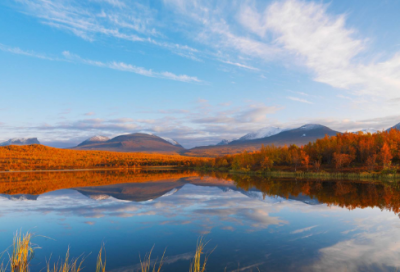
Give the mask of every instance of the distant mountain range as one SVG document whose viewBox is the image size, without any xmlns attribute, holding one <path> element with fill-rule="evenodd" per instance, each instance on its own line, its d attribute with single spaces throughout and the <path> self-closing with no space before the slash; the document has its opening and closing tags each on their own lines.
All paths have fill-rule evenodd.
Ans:
<svg viewBox="0 0 400 272">
<path fill-rule="evenodd" d="M 198 147 L 185 151 L 185 155 L 200 156 L 209 156 L 238 153 L 245 150 L 250 151 L 259 150 L 262 144 L 267 145 L 272 145 L 280 146 L 294 144 L 301 146 L 314 141 L 319 138 L 323 138 L 325 135 L 332 136 L 341 133 L 322 125 L 316 124 L 308 124 L 301 127 L 293 129 L 283 130 L 278 128 L 261 130 L 253 134 L 247 134 L 249 139 L 240 138 L 240 139 L 232 141 L 225 145 L 221 145 L 202 147 Z M 270 135 L 262 138 L 256 138 L 257 134 L 263 137 L 263 133 L 267 133 Z"/>
<path fill-rule="evenodd" d="M 299 146 L 307 144 L 325 136 L 325 135 L 332 136 L 341 133 L 319 124 L 307 124 L 298 128 L 290 129 L 286 129 L 270 126 L 247 134 L 235 140 L 228 140 L 224 139 L 215 145 L 197 147 L 190 149 L 185 149 L 176 141 L 170 138 L 158 136 L 153 134 L 144 132 L 122 135 L 112 138 L 99 135 L 87 139 L 72 149 L 81 150 L 95 150 L 125 152 L 141 152 L 152 153 L 179 154 L 195 156 L 210 156 L 239 153 L 245 150 L 250 151 L 259 150 L 262 144 L 280 146 L 294 144 Z M 13 145 L 17 145 L 40 144 L 37 138 L 22 138 L 18 139 L 11 139 L 0 144 L 0 146 Z M 376 129 L 364 129 L 360 132 L 369 133 L 375 133 Z M 388 131 L 393 128 L 400 130 L 400 123 L 388 129 Z"/>
<path fill-rule="evenodd" d="M 40 144 L 40 143 L 37 138 L 13 138 L 6 141 L 0 143 L 0 146 L 17 145 L 25 145 L 36 144 Z"/>
</svg>

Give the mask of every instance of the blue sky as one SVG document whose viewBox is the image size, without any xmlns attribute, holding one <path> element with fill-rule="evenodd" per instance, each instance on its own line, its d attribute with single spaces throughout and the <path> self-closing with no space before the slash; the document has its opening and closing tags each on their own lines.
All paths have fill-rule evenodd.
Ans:
<svg viewBox="0 0 400 272">
<path fill-rule="evenodd" d="M 399 122 L 400 84 L 400 46 L 399 19 L 400 1 L 262 1 L 253 0 L 239 1 L 173 0 L 151 1 L 105 0 L 5 0 L 0 3 L 0 124 L 1 140 L 16 137 L 38 137 L 41 142 L 58 147 L 70 146 L 94 135 L 112 136 L 139 131 L 146 131 L 173 138 L 187 147 L 217 143 L 221 139 L 233 139 L 255 130 L 269 126 L 294 127 L 309 123 L 319 123 L 340 131 L 370 128 L 385 129 Z"/>
</svg>

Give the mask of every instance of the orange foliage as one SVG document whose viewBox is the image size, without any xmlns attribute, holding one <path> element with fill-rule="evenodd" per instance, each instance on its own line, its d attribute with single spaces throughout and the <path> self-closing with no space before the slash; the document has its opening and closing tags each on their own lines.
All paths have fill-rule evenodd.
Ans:
<svg viewBox="0 0 400 272">
<path fill-rule="evenodd" d="M 129 153 L 98 151 L 82 151 L 53 148 L 40 145 L 31 145 L 27 146 L 10 146 L 0 147 L 0 170 L 44 170 L 67 169 L 109 168 L 133 168 L 143 166 L 164 166 L 168 165 L 179 166 L 193 166 L 207 159 L 203 158 L 198 158 L 176 155 L 148 154 L 142 153 Z"/>
<path fill-rule="evenodd" d="M 370 171 L 374 170 L 377 165 L 376 160 L 378 158 L 376 154 L 379 154 L 380 167 L 386 168 L 391 166 L 392 162 L 400 163 L 400 131 L 393 128 L 392 130 L 379 132 L 373 134 L 369 133 L 345 133 L 330 137 L 326 136 L 313 142 L 301 147 L 295 145 L 276 147 L 278 146 L 262 146 L 259 151 L 248 152 L 246 151 L 238 154 L 221 156 L 211 159 L 203 161 L 203 166 L 212 167 L 219 167 L 222 160 L 228 163 L 228 168 L 247 170 L 263 170 L 276 166 L 293 166 L 295 171 L 300 163 L 308 170 L 309 162 L 313 162 L 315 170 L 319 171 L 320 167 L 325 168 L 335 167 L 337 169 L 344 167 L 365 167 Z"/>
</svg>

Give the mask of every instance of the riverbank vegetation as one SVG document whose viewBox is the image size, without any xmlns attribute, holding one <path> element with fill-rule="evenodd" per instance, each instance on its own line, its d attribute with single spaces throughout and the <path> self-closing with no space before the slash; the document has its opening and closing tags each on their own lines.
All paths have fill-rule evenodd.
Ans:
<svg viewBox="0 0 400 272">
<path fill-rule="evenodd" d="M 164 166 L 168 165 L 175 166 L 189 166 L 201 164 L 204 161 L 208 160 L 208 158 L 189 157 L 178 155 L 150 154 L 142 153 L 129 153 L 119 152 L 97 151 L 81 151 L 48 147 L 41 145 L 18 146 L 12 145 L 0 147 L 0 171 L 31 170 L 46 170 L 69 169 L 111 168 L 137 168 L 145 166 Z"/>
<path fill-rule="evenodd" d="M 34 236 L 29 232 L 25 234 L 16 231 L 13 241 L 11 254 L 6 249 L 0 256 L 0 272 L 29 272 L 31 263 L 34 257 L 34 252 L 37 246 L 32 243 L 32 239 Z M 105 272 L 107 263 L 106 258 L 106 250 L 105 252 L 104 244 L 100 249 L 94 269 L 86 268 L 85 270 L 83 265 L 85 260 L 84 254 L 76 258 L 71 258 L 68 249 L 64 259 L 52 263 L 50 259 L 46 260 L 47 266 L 40 271 L 55 272 L 73 272 L 88 271 Z M 205 252 L 205 247 L 207 243 L 204 243 L 202 238 L 199 238 L 193 258 L 188 271 L 193 272 L 205 272 L 207 261 L 213 250 L 208 253 Z M 135 271 L 146 272 L 160 272 L 164 262 L 163 262 L 166 249 L 160 260 L 151 258 L 152 248 L 149 253 L 146 254 L 143 260 L 140 259 L 140 268 Z M 4 255 L 8 255 L 8 260 L 1 259 Z"/>
<path fill-rule="evenodd" d="M 340 173 L 341 177 L 352 176 L 347 173 L 362 173 L 366 177 L 378 177 L 384 175 L 390 175 L 394 176 L 398 171 L 398 165 L 400 161 L 400 131 L 395 129 L 385 132 L 378 132 L 373 134 L 361 132 L 357 134 L 351 133 L 338 134 L 335 136 L 327 136 L 312 143 L 299 147 L 295 145 L 285 146 L 280 147 L 274 146 L 262 146 L 259 151 L 251 152 L 243 152 L 239 154 L 221 156 L 200 162 L 200 168 L 221 169 L 246 172 L 252 171 L 257 172 L 296 172 L 309 173 L 308 176 L 322 176 L 328 173 L 336 173 L 330 176 L 333 178 Z"/>
</svg>

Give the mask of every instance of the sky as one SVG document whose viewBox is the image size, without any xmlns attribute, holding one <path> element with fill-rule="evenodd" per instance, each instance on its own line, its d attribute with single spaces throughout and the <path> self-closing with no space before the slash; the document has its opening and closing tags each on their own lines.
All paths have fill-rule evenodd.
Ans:
<svg viewBox="0 0 400 272">
<path fill-rule="evenodd" d="M 218 143 L 221 139 L 234 139 L 267 126 L 296 127 L 309 123 L 318 123 L 342 132 L 364 129 L 386 129 L 400 122 L 400 16 L 400 2 L 396 0 L 337 1 L 191 0 L 130 1 L 126 0 L 3 0 L 0 4 L 0 141 L 16 137 L 37 137 L 41 143 L 57 147 L 69 147 L 95 135 L 114 136 L 142 131 L 174 139 L 187 148 Z"/>
</svg>

